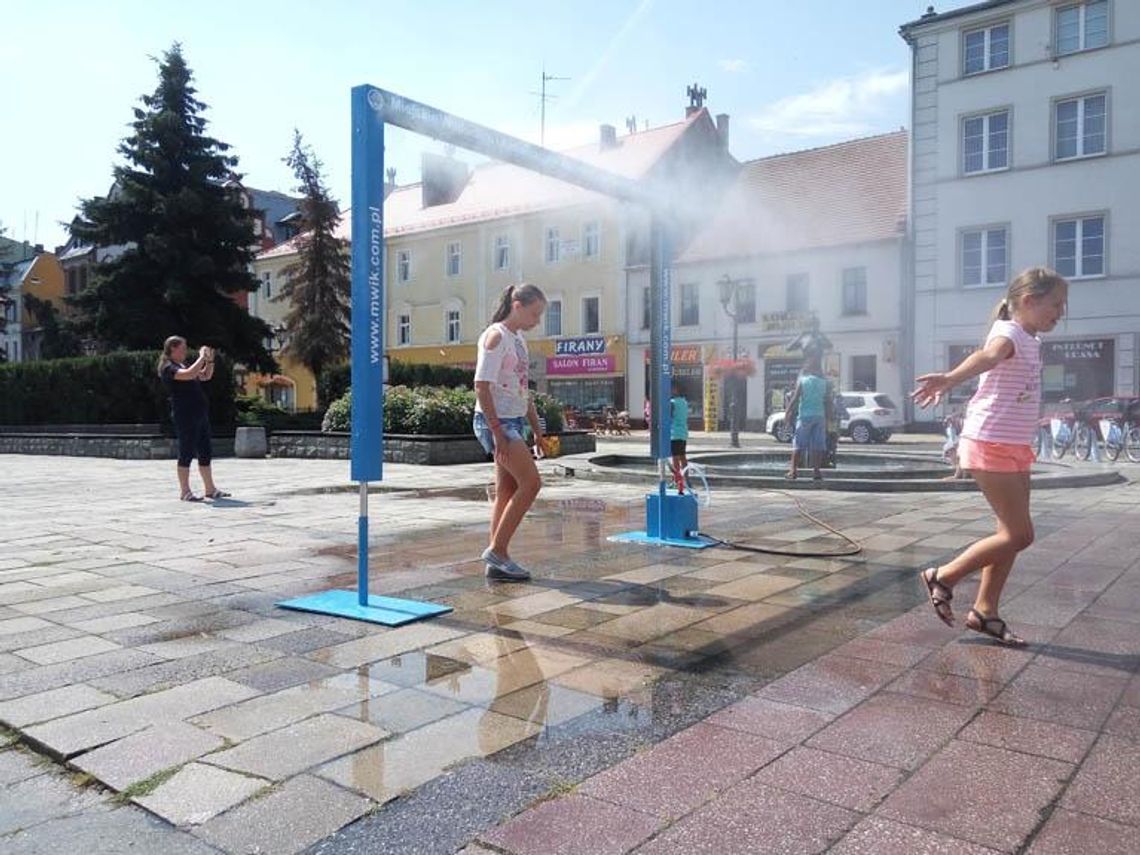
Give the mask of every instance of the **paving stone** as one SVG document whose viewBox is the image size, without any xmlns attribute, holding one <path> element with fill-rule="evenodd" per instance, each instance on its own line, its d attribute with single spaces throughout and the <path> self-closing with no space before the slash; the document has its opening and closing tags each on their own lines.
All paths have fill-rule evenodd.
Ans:
<svg viewBox="0 0 1140 855">
<path fill-rule="evenodd" d="M 507 823 L 481 835 L 483 842 L 517 855 L 622 855 L 650 837 L 661 824 L 661 820 L 647 814 L 580 795 L 572 795 L 543 803 L 521 814 Z"/>
<path fill-rule="evenodd" d="M 36 617 L 18 617 L 9 619 L 0 620 L 0 637 L 16 634 L 20 634 L 41 629 L 51 628 L 55 626 L 52 622 Z"/>
<path fill-rule="evenodd" d="M 1140 825 L 1140 745 L 1130 740 L 1106 735 L 1100 738 L 1083 764 L 1065 794 L 1062 804 L 1069 809 L 1132 825 Z"/>
<path fill-rule="evenodd" d="M 89 635 L 58 642 L 13 651 L 19 656 L 41 665 L 54 664 L 71 660 L 108 652 L 119 649 L 119 645 L 93 635 Z"/>
<path fill-rule="evenodd" d="M 131 697 L 189 683 L 198 680 L 222 675 L 233 670 L 260 664 L 278 657 L 279 653 L 251 645 L 233 645 L 225 648 L 183 658 L 163 661 L 141 651 L 136 651 L 140 655 L 148 656 L 149 665 L 117 673 L 91 681 L 96 686 L 123 696 Z"/>
<path fill-rule="evenodd" d="M 937 701 L 883 692 L 872 698 L 826 727 L 806 742 L 808 746 L 856 758 L 906 769 L 915 769 L 928 757 L 941 748 L 973 716 L 970 709 Z"/>
<path fill-rule="evenodd" d="M 934 757 L 888 798 L 877 812 L 885 818 L 922 827 L 1006 852 L 1016 851 L 1039 823 L 1042 811 L 1056 798 L 1074 768 L 1069 764 L 992 747 L 983 752 L 968 743 L 954 741 Z"/>
<path fill-rule="evenodd" d="M 147 625 L 158 621 L 158 619 L 151 616 L 135 612 L 127 612 L 122 614 L 79 621 L 71 624 L 74 628 L 86 632 L 96 634 Z"/>
<path fill-rule="evenodd" d="M 735 787 L 718 799 L 677 822 L 639 849 L 637 855 L 657 855 L 706 852 L 722 855 L 754 855 L 758 853 L 818 853 L 824 851 L 859 820 L 859 814 L 749 780 Z"/>
<path fill-rule="evenodd" d="M 747 733 L 702 723 L 689 728 L 582 784 L 580 793 L 667 819 L 684 814 L 751 774 L 781 754 L 783 749 L 778 743 Z"/>
<path fill-rule="evenodd" d="M 93 791 L 76 792 L 74 787 L 62 776 L 47 774 L 38 774 L 13 783 L 3 790 L 3 808 L 0 812 L 0 839 L 20 829 L 29 828 L 52 818 L 80 811 L 98 802 L 100 797 Z"/>
<path fill-rule="evenodd" d="M 783 704 L 756 697 L 748 697 L 716 713 L 707 720 L 710 724 L 737 729 L 763 736 L 786 747 L 797 744 L 823 728 L 836 717 L 832 714 L 806 708 Z"/>
<path fill-rule="evenodd" d="M 886 686 L 886 691 L 932 699 L 974 708 L 980 707 L 1001 692 L 1003 687 L 999 684 L 960 676 L 919 669 L 915 669 L 905 673 Z"/>
<path fill-rule="evenodd" d="M 84 684 L 78 684 L 27 696 L 14 700 L 0 703 L 0 721 L 15 727 L 25 727 L 31 724 L 69 715 L 116 701 L 116 696 L 98 690 Z"/>
<path fill-rule="evenodd" d="M 352 719 L 369 723 L 393 734 L 405 733 L 467 709 L 467 705 L 444 697 L 408 688 L 389 693 L 338 709 L 336 713 Z M 494 710 L 507 715 L 515 715 L 509 700 L 519 697 L 524 692 L 517 692 L 502 699 L 508 703 L 508 708 Z"/>
<path fill-rule="evenodd" d="M 830 855 L 952 855 L 992 855 L 996 850 L 969 843 L 965 841 L 912 826 L 888 820 L 878 816 L 871 816 L 860 823 L 835 846 L 828 851 Z"/>
<path fill-rule="evenodd" d="M 1012 715 L 1043 720 L 1078 728 L 1097 729 L 1104 723 L 1125 686 L 1124 679 L 1061 670 L 1032 664 L 1010 683 L 1005 690 L 988 704 L 990 709 Z"/>
<path fill-rule="evenodd" d="M 135 799 L 138 804 L 176 825 L 184 826 L 201 824 L 227 809 L 242 802 L 270 785 L 268 781 L 199 763 L 191 763 L 180 770 L 149 794 Z"/>
<path fill-rule="evenodd" d="M 75 766 L 93 775 L 101 782 L 119 791 L 158 772 L 181 765 L 222 747 L 223 739 L 193 726 L 176 720 L 148 728 L 82 755 L 73 761 Z"/>
<path fill-rule="evenodd" d="M 332 677 L 249 699 L 199 716 L 193 720 L 196 725 L 235 742 L 241 742 L 255 736 L 299 721 L 317 713 L 322 713 L 395 690 L 395 687 L 349 674 L 338 674 Z"/>
<path fill-rule="evenodd" d="M 1071 763 L 1079 763 L 1096 740 L 1097 734 L 1093 731 L 1076 729 L 1048 722 L 1012 716 L 985 710 L 957 735 L 959 739 L 1051 758 Z"/>
<path fill-rule="evenodd" d="M 871 811 L 904 778 L 901 770 L 882 765 L 800 746 L 794 749 L 758 771 L 754 777 L 757 782 L 804 795 L 864 813 Z"/>
<path fill-rule="evenodd" d="M 0 699 L 9 699 L 82 682 L 92 684 L 108 675 L 148 666 L 156 661 L 154 657 L 137 650 L 119 650 L 108 653 L 92 656 L 53 665 L 26 668 L 0 675 Z M 95 687 L 114 692 L 113 688 L 102 686 Z"/>
<path fill-rule="evenodd" d="M 282 729 L 249 739 L 236 747 L 211 755 L 208 760 L 213 764 L 278 781 L 309 768 L 383 740 L 390 734 L 369 724 L 325 713 Z"/>
<path fill-rule="evenodd" d="M 349 668 L 389 658 L 405 652 L 435 645 L 467 634 L 463 631 L 426 623 L 419 623 L 390 630 L 385 633 L 353 640 L 312 652 L 310 656 L 316 661 L 336 667 Z"/>
<path fill-rule="evenodd" d="M 777 680 L 764 687 L 756 696 L 769 700 L 839 714 L 851 708 L 902 672 L 899 666 L 832 655 L 820 658 Z"/>
<path fill-rule="evenodd" d="M 1029 855 L 1071 855 L 1075 853 L 1095 853 L 1099 855 L 1135 855 L 1137 848 L 1137 829 L 1101 818 L 1058 808 L 1052 814 L 1027 851 Z"/>
<path fill-rule="evenodd" d="M 160 692 L 107 705 L 28 728 L 28 735 L 64 757 L 108 743 L 164 721 L 183 720 L 212 709 L 243 700 L 255 694 L 251 689 L 221 678 L 207 678 Z"/>
<path fill-rule="evenodd" d="M 195 831 L 199 836 L 227 852 L 240 853 L 269 853 L 288 855 L 303 850 L 364 814 L 373 804 L 368 800 L 315 777 L 303 775 L 292 779 L 263 798 L 252 801 L 206 823 Z"/>
<path fill-rule="evenodd" d="M 308 659 L 290 656 L 225 673 L 226 678 L 249 686 L 267 694 L 301 684 L 305 684 L 339 675 L 343 673 L 340 669 L 318 663 Z"/>
<path fill-rule="evenodd" d="M 0 789 L 16 783 L 45 773 L 48 769 L 45 765 L 42 757 L 17 746 L 8 746 L 0 750 Z"/>
</svg>

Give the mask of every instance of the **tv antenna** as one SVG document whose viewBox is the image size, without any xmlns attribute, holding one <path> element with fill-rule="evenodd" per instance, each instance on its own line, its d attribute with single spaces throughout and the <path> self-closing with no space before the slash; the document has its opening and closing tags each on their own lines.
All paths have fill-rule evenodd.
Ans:
<svg viewBox="0 0 1140 855">
<path fill-rule="evenodd" d="M 546 94 L 547 82 L 552 81 L 567 81 L 571 79 L 570 77 L 564 77 L 548 74 L 543 66 L 541 77 L 541 90 L 538 92 L 533 92 L 529 93 L 540 98 L 540 145 L 545 147 L 545 120 L 546 104 L 548 100 L 555 100 L 558 96 Z"/>
</svg>

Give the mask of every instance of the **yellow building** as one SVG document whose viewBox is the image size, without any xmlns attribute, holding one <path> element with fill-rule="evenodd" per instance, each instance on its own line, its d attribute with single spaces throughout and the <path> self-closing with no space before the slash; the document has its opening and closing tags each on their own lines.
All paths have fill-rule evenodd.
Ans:
<svg viewBox="0 0 1140 855">
<path fill-rule="evenodd" d="M 487 324 L 505 286 L 526 281 L 539 286 L 549 299 L 544 321 L 527 336 L 531 352 L 531 377 L 539 391 L 548 391 L 573 408 L 588 410 L 626 406 L 628 379 L 626 292 L 631 268 L 647 264 L 646 216 L 637 209 L 609 198 L 509 164 L 493 162 L 471 167 L 447 156 L 425 155 L 421 182 L 388 189 L 385 205 L 387 352 L 392 361 L 474 367 L 478 337 Z M 683 122 L 618 136 L 613 126 L 601 126 L 598 141 L 563 153 L 624 177 L 669 180 L 683 199 L 709 197 L 733 175 L 737 164 L 727 152 L 727 115 L 714 121 L 700 105 L 690 107 Z M 250 310 L 275 326 L 284 318 L 285 307 L 270 298 L 279 291 L 284 269 L 297 257 L 295 240 L 260 253 L 254 265 L 263 289 L 251 299 Z M 301 389 L 313 383 L 285 364 L 282 371 L 296 382 L 298 408 L 306 406 Z M 341 222 L 341 236 L 348 240 L 350 219 L 346 210 Z"/>
<path fill-rule="evenodd" d="M 42 337 L 39 322 L 29 309 L 26 297 L 31 296 L 51 304 L 60 312 L 65 311 L 65 277 L 59 261 L 55 254 L 43 251 L 43 247 L 6 241 L 8 252 L 0 271 L 0 292 L 4 292 L 9 303 L 0 306 L 7 319 L 5 332 L 0 335 L 0 348 L 5 349 L 7 361 L 18 362 L 38 359 Z"/>
</svg>

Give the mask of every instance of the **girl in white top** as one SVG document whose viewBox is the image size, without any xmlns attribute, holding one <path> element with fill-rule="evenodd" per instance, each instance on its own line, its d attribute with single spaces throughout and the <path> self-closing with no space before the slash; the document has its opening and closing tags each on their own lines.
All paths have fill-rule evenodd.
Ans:
<svg viewBox="0 0 1140 855">
<path fill-rule="evenodd" d="M 537 496 L 541 483 L 533 456 L 524 439 L 524 419 L 529 422 L 534 434 L 536 448 L 541 449 L 542 433 L 536 410 L 528 390 L 528 351 L 520 331 L 533 329 L 539 322 L 547 304 L 543 292 L 534 285 L 524 284 L 505 288 L 490 325 L 479 337 L 475 375 L 476 405 L 473 426 L 476 437 L 494 459 L 496 475 L 496 493 L 491 519 L 489 544 L 482 554 L 488 578 L 506 581 L 524 581 L 530 578 L 529 573 L 509 556 L 509 541 Z"/>
<path fill-rule="evenodd" d="M 921 575 L 936 615 L 949 626 L 955 623 L 951 605 L 953 587 L 967 576 L 980 570 L 981 580 L 974 602 L 965 619 L 966 627 L 1012 647 L 1025 644 L 998 615 L 999 599 L 1018 553 L 1033 543 L 1034 531 L 1029 509 L 1030 469 L 1034 456 L 1030 446 L 1039 416 L 1041 366 L 1039 333 L 1051 331 L 1064 313 L 1069 288 L 1065 278 L 1046 268 L 1031 268 L 1016 276 L 996 309 L 985 344 L 949 372 L 922 375 L 912 396 L 920 407 L 938 403 L 946 392 L 965 380 L 980 375 L 979 388 L 968 404 L 958 450 L 959 466 L 970 473 L 994 511 L 997 532 L 972 544 L 951 562 L 924 570 Z"/>
</svg>

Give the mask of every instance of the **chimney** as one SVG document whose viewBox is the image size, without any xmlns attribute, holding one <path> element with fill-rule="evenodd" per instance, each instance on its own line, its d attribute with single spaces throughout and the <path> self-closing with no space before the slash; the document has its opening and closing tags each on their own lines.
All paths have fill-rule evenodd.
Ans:
<svg viewBox="0 0 1140 855">
<path fill-rule="evenodd" d="M 599 150 L 605 150 L 617 147 L 616 127 L 608 124 L 601 124 L 600 130 Z"/>
<path fill-rule="evenodd" d="M 43 244 L 35 244 L 33 248 L 33 254 L 37 256 L 45 253 Z"/>
<path fill-rule="evenodd" d="M 457 200 L 465 187 L 469 176 L 467 165 L 450 157 L 424 152 L 422 156 L 422 176 L 421 180 L 422 204 L 424 208 L 453 203 Z"/>
<path fill-rule="evenodd" d="M 723 148 L 727 151 L 729 146 L 730 115 L 722 113 L 716 116 L 716 125 L 718 137 Z"/>
</svg>

